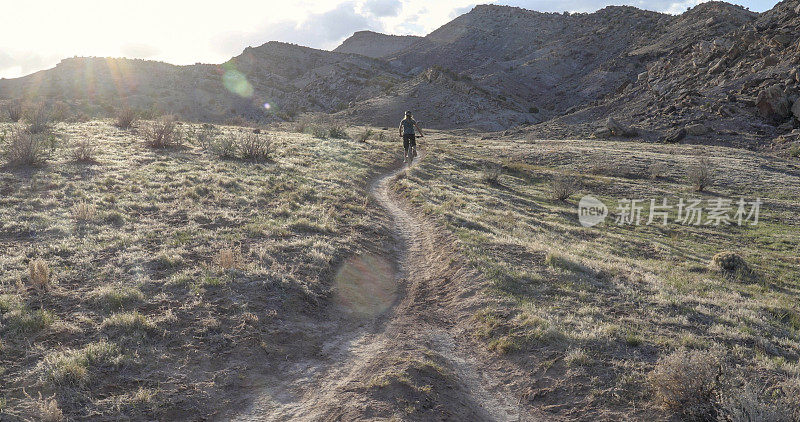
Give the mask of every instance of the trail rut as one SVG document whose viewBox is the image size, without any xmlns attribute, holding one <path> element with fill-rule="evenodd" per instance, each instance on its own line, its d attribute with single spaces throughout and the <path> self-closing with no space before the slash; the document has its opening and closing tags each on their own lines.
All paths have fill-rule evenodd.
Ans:
<svg viewBox="0 0 800 422">
<path fill-rule="evenodd" d="M 249 407 L 231 418 L 235 420 L 293 421 L 298 420 L 368 420 L 399 418 L 405 420 L 513 421 L 542 419 L 522 410 L 501 377 L 502 373 L 479 359 L 463 340 L 464 334 L 458 327 L 458 322 L 470 318 L 479 301 L 479 288 L 470 281 L 476 276 L 457 263 L 455 250 L 443 234 L 425 220 L 417 218 L 404 202 L 393 195 L 391 185 L 408 170 L 403 166 L 380 177 L 371 185 L 370 194 L 390 216 L 394 227 L 394 250 L 385 254 L 394 260 L 394 285 L 377 294 L 395 296 L 391 306 L 377 315 L 367 312 L 348 313 L 323 328 L 326 332 L 318 356 L 292 363 L 259 383 L 254 392 L 255 397 Z M 373 289 L 379 289 L 387 283 L 376 283 Z M 369 302 L 368 298 L 346 302 Z"/>
</svg>

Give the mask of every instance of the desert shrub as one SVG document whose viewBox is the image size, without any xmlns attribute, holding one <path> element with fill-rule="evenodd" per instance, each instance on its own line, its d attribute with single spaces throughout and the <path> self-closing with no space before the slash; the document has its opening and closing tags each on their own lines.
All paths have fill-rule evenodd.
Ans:
<svg viewBox="0 0 800 422">
<path fill-rule="evenodd" d="M 3 103 L 3 110 L 11 122 L 18 122 L 22 117 L 22 106 L 20 101 L 13 100 Z"/>
<path fill-rule="evenodd" d="M 41 259 L 36 259 L 29 262 L 29 281 L 34 288 L 41 290 L 46 289 L 50 282 L 51 276 L 50 268 L 47 262 Z"/>
<path fill-rule="evenodd" d="M 5 147 L 4 155 L 7 162 L 13 166 L 20 166 L 40 164 L 44 162 L 54 147 L 54 142 L 48 139 L 48 135 L 44 133 L 34 133 L 24 128 L 16 127 L 11 129 L 11 133 Z"/>
<path fill-rule="evenodd" d="M 73 143 L 72 149 L 71 153 L 74 160 L 86 163 L 95 161 L 96 150 L 97 150 L 96 144 L 89 139 L 85 138 L 81 138 Z"/>
<path fill-rule="evenodd" d="M 800 143 L 795 143 L 788 149 L 788 153 L 790 157 L 800 158 Z"/>
<path fill-rule="evenodd" d="M 493 184 L 497 183 L 502 172 L 502 168 L 500 164 L 492 162 L 488 162 L 484 164 L 482 172 L 482 180 L 487 183 Z"/>
<path fill-rule="evenodd" d="M 361 142 L 365 142 L 371 138 L 373 136 L 374 132 L 371 128 L 366 128 L 364 132 L 359 135 L 359 141 Z"/>
<path fill-rule="evenodd" d="M 709 352 L 678 350 L 660 359 L 653 370 L 649 375 L 649 380 L 657 400 L 668 410 L 685 420 L 700 421 L 715 421 L 719 413 L 719 395 L 721 372 L 721 365 L 717 358 Z"/>
<path fill-rule="evenodd" d="M 52 128 L 52 117 L 50 111 L 46 105 L 42 103 L 35 104 L 26 109 L 24 115 L 24 119 L 27 124 L 27 131 L 33 134 L 37 134 L 49 132 Z"/>
<path fill-rule="evenodd" d="M 272 151 L 272 139 L 268 136 L 262 136 L 256 133 L 252 133 L 250 134 L 246 134 L 240 141 L 239 148 L 243 158 L 259 161 L 264 161 L 268 160 Z"/>
<path fill-rule="evenodd" d="M 337 126 L 332 126 L 328 128 L 328 132 L 330 137 L 336 139 L 346 139 L 348 138 L 348 134 L 346 132 L 343 127 Z"/>
<path fill-rule="evenodd" d="M 551 197 L 556 200 L 564 201 L 574 194 L 577 190 L 579 186 L 578 180 L 575 177 L 563 175 L 558 175 L 552 179 L 550 186 L 551 190 Z"/>
<path fill-rule="evenodd" d="M 127 129 L 132 128 L 137 118 L 137 113 L 133 110 L 129 108 L 123 108 L 118 111 L 116 115 L 116 120 L 114 124 L 117 127 L 121 129 Z"/>
<path fill-rule="evenodd" d="M 648 168 L 648 175 L 651 180 L 656 180 L 665 176 L 669 170 L 669 166 L 667 164 L 658 162 L 653 162 Z"/>
<path fill-rule="evenodd" d="M 191 134 L 197 142 L 200 147 L 208 151 L 215 139 L 219 134 L 219 132 L 214 125 L 208 124 L 203 124 L 199 130 L 197 129 L 191 131 Z"/>
<path fill-rule="evenodd" d="M 147 145 L 153 148 L 165 148 L 177 146 L 181 145 L 182 135 L 177 125 L 176 119 L 172 116 L 164 116 L 150 123 L 150 125 L 146 126 L 143 132 Z"/>
<path fill-rule="evenodd" d="M 234 134 L 229 134 L 221 137 L 217 136 L 209 138 L 209 142 L 207 147 L 207 151 L 221 158 L 231 158 L 235 157 L 237 140 Z"/>
<path fill-rule="evenodd" d="M 704 191 L 709 186 L 710 186 L 713 180 L 712 169 L 710 161 L 705 158 L 701 158 L 695 163 L 687 168 L 687 178 L 695 191 L 700 192 Z"/>
</svg>

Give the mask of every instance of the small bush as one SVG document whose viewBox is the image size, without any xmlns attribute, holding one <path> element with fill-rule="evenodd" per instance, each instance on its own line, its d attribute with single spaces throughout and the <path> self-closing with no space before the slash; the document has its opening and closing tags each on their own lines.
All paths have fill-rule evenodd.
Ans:
<svg viewBox="0 0 800 422">
<path fill-rule="evenodd" d="M 85 138 L 81 138 L 80 140 L 74 142 L 71 153 L 74 160 L 79 162 L 88 163 L 95 161 L 96 148 L 96 144 L 89 139 Z"/>
<path fill-rule="evenodd" d="M 40 419 L 39 420 L 43 422 L 60 422 L 65 419 L 63 413 L 59 407 L 57 401 L 54 399 L 46 399 L 44 400 L 40 398 L 36 403 L 37 403 L 38 414 Z"/>
<path fill-rule="evenodd" d="M 313 137 L 321 139 L 327 139 L 329 136 L 329 131 L 323 126 L 319 125 L 315 125 L 311 127 L 311 133 Z"/>
<path fill-rule="evenodd" d="M 27 125 L 27 131 L 33 134 L 47 133 L 51 131 L 52 127 L 52 118 L 49 110 L 45 104 L 37 104 L 28 108 L 25 112 L 24 118 Z"/>
<path fill-rule="evenodd" d="M 482 180 L 487 183 L 492 184 L 498 183 L 499 178 L 502 172 L 502 167 L 497 163 L 489 162 L 484 164 L 482 172 Z"/>
<path fill-rule="evenodd" d="M 660 359 L 649 376 L 656 398 L 665 408 L 679 416 L 684 420 L 701 421 L 715 421 L 719 413 L 719 399 L 718 395 L 720 386 L 721 366 L 718 360 L 709 352 L 680 350 Z"/>
<path fill-rule="evenodd" d="M 374 132 L 372 129 L 368 128 L 367 127 L 363 133 L 359 135 L 359 141 L 361 142 L 365 142 L 371 138 L 373 136 Z"/>
<path fill-rule="evenodd" d="M 711 164 L 709 160 L 705 158 L 701 158 L 687 169 L 687 177 L 691 185 L 695 191 L 700 192 L 704 191 L 707 187 L 711 185 L 713 177 Z"/>
<path fill-rule="evenodd" d="M 180 146 L 182 139 L 182 135 L 177 125 L 176 119 L 172 116 L 164 116 L 159 119 L 146 126 L 143 132 L 147 145 L 153 148 L 166 148 Z"/>
<path fill-rule="evenodd" d="M 26 166 L 40 164 L 44 162 L 52 149 L 53 143 L 50 141 L 48 149 L 48 140 L 46 135 L 42 133 L 34 133 L 26 129 L 17 127 L 12 129 L 9 140 L 6 146 L 4 153 L 7 163 L 13 166 Z"/>
<path fill-rule="evenodd" d="M 132 128 L 137 118 L 137 113 L 133 110 L 129 108 L 123 108 L 117 112 L 116 119 L 114 125 L 121 129 L 127 129 Z"/>
<path fill-rule="evenodd" d="M 41 259 L 36 259 L 29 262 L 29 280 L 32 286 L 39 290 L 46 289 L 50 283 L 51 273 L 48 263 Z"/>
<path fill-rule="evenodd" d="M 331 138 L 338 139 L 348 139 L 348 135 L 344 129 L 345 128 L 343 128 L 339 126 L 331 126 L 328 130 L 329 135 Z"/>
<path fill-rule="evenodd" d="M 551 182 L 551 197 L 556 200 L 563 201 L 567 200 L 570 197 L 577 191 L 579 184 L 576 178 L 570 176 L 558 175 Z"/>
<path fill-rule="evenodd" d="M 239 147 L 243 158 L 259 161 L 265 161 L 269 159 L 272 152 L 272 139 L 268 136 L 261 136 L 260 134 L 252 133 L 251 134 L 247 134 L 241 139 Z"/>
<path fill-rule="evenodd" d="M 219 134 L 219 132 L 216 127 L 210 124 L 203 124 L 200 130 L 194 130 L 192 133 L 197 141 L 200 147 L 207 151 L 211 149 L 212 145 L 216 139 Z"/>
<path fill-rule="evenodd" d="M 745 260 L 739 255 L 733 252 L 728 251 L 724 251 L 714 255 L 711 260 L 710 265 L 711 269 L 719 271 L 726 275 L 741 278 L 745 278 L 753 273 L 752 272 Z"/>
<path fill-rule="evenodd" d="M 236 156 L 237 142 L 235 135 L 230 134 L 221 137 L 217 136 L 210 138 L 207 148 L 207 151 L 221 158 L 232 158 Z"/>
<path fill-rule="evenodd" d="M 22 117 L 23 109 L 20 101 L 8 101 L 3 104 L 3 110 L 11 122 L 18 122 Z"/>
</svg>

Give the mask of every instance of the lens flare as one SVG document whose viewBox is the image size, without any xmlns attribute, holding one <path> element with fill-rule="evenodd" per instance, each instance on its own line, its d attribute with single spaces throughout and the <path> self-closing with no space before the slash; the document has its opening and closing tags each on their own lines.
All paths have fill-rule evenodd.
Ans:
<svg viewBox="0 0 800 422">
<path fill-rule="evenodd" d="M 226 89 L 233 93 L 246 98 L 252 97 L 254 90 L 244 74 L 235 69 L 233 64 L 228 63 L 223 66 L 225 72 L 222 77 L 223 83 Z"/>
<path fill-rule="evenodd" d="M 267 110 L 269 110 L 271 107 L 271 105 L 267 102 L 268 103 L 264 103 L 263 107 Z"/>
</svg>

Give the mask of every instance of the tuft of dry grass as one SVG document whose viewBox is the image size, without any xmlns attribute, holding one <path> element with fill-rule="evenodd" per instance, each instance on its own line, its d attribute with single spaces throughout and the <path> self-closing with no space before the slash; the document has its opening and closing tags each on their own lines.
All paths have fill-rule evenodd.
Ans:
<svg viewBox="0 0 800 422">
<path fill-rule="evenodd" d="M 46 161 L 49 155 L 48 143 L 45 134 L 41 133 L 34 133 L 27 129 L 19 127 L 14 127 L 11 131 L 10 138 L 5 147 L 4 155 L 8 164 L 12 166 L 28 166 L 40 164 Z"/>
<path fill-rule="evenodd" d="M 371 138 L 373 137 L 374 133 L 373 129 L 367 128 L 366 128 L 363 133 L 360 134 L 358 140 L 361 142 L 366 142 Z"/>
<path fill-rule="evenodd" d="M 43 290 L 47 288 L 50 283 L 51 271 L 48 263 L 41 259 L 36 259 L 29 262 L 28 270 L 29 280 L 32 286 L 39 290 Z"/>
<path fill-rule="evenodd" d="M 167 148 L 180 146 L 182 141 L 182 134 L 180 130 L 177 126 L 177 122 L 174 116 L 163 116 L 157 120 L 152 122 L 143 129 L 143 134 L 147 145 L 153 148 Z"/>
<path fill-rule="evenodd" d="M 229 246 L 225 246 L 218 251 L 215 257 L 214 261 L 221 269 L 226 270 L 234 269 L 237 265 L 236 252 L 234 248 Z"/>
<path fill-rule="evenodd" d="M 719 413 L 718 395 L 720 388 L 720 379 L 722 375 L 721 365 L 717 357 L 709 352 L 701 351 L 678 350 L 660 359 L 653 370 L 648 376 L 656 398 L 666 409 L 681 417 L 683 420 L 706 421 L 716 420 Z"/>
<path fill-rule="evenodd" d="M 81 138 L 74 142 L 72 147 L 71 154 L 74 160 L 80 162 L 84 163 L 88 163 L 95 162 L 95 158 L 97 147 L 95 143 L 91 140 L 87 138 Z"/>
<path fill-rule="evenodd" d="M 42 422 L 60 422 L 65 419 L 62 410 L 59 408 L 58 403 L 54 398 L 44 399 L 40 397 L 37 403 L 38 416 Z"/>
<path fill-rule="evenodd" d="M 94 221 L 97 215 L 97 211 L 95 205 L 85 201 L 81 201 L 73 204 L 71 211 L 72 217 L 77 223 L 81 224 L 85 224 Z"/>
<path fill-rule="evenodd" d="M 129 108 L 123 108 L 117 112 L 116 119 L 114 125 L 121 129 L 128 129 L 134 126 L 137 118 L 137 113 L 133 110 Z"/>
<path fill-rule="evenodd" d="M 706 158 L 701 158 L 695 163 L 691 165 L 687 168 L 687 178 L 693 189 L 698 192 L 702 192 L 713 183 L 713 172 L 711 162 Z"/>
</svg>

